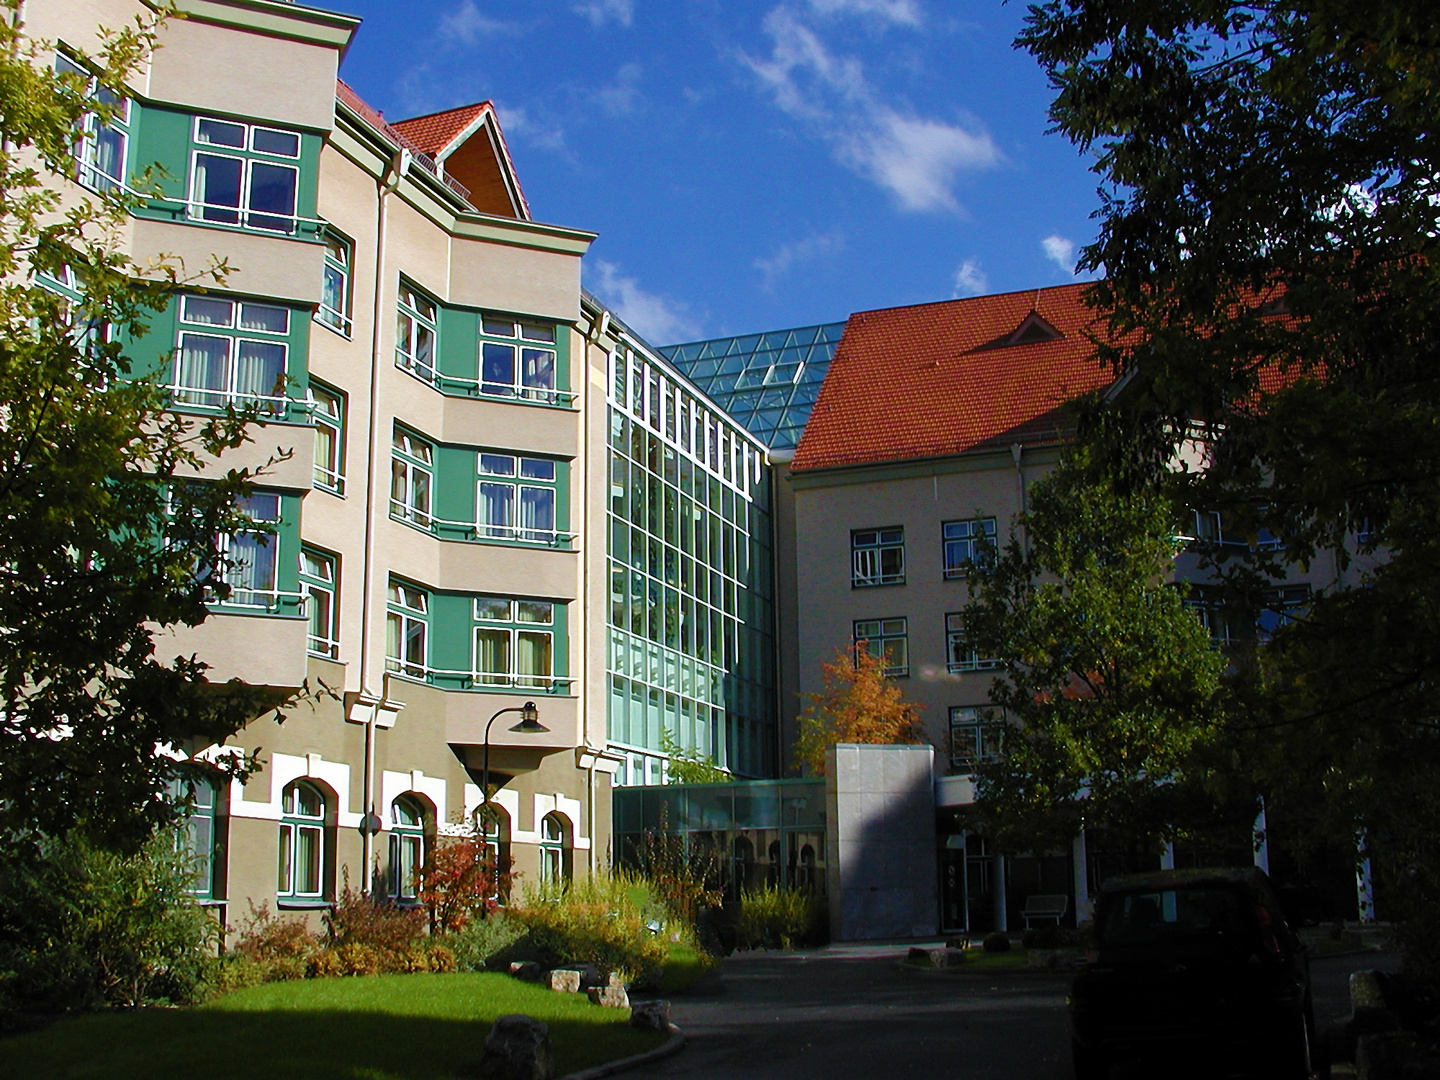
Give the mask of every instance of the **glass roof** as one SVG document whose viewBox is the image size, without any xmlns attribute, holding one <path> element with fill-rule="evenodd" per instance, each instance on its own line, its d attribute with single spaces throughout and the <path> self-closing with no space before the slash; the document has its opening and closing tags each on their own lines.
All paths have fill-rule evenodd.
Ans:
<svg viewBox="0 0 1440 1080">
<path fill-rule="evenodd" d="M 796 448 L 846 323 L 835 323 L 668 346 L 658 350 L 701 390 L 768 447 L 776 450 Z"/>
</svg>

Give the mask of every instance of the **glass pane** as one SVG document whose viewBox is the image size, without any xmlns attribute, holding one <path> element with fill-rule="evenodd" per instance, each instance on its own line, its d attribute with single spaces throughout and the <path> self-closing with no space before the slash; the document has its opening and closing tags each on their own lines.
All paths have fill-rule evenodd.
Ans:
<svg viewBox="0 0 1440 1080">
<path fill-rule="evenodd" d="M 520 685 L 543 686 L 548 682 L 544 677 L 551 675 L 551 644 L 552 638 L 550 634 L 532 631 L 519 631 L 517 635 L 517 673 L 523 677 L 518 680 Z M 522 676 L 532 676 L 536 678 L 527 679 Z"/>
<path fill-rule="evenodd" d="M 547 350 L 523 349 L 522 354 L 523 367 L 522 382 L 525 387 L 539 389 L 555 389 L 555 354 Z"/>
<path fill-rule="evenodd" d="M 555 327 L 551 325 L 522 322 L 520 326 L 522 337 L 527 340 L 551 343 L 555 342 Z"/>
<path fill-rule="evenodd" d="M 413 801 L 405 797 L 401 797 L 392 804 L 392 823 L 403 826 L 418 827 L 423 824 L 423 819 Z"/>
<path fill-rule="evenodd" d="M 250 495 L 238 497 L 235 502 L 236 508 L 248 516 L 251 520 L 261 522 L 276 522 L 280 520 L 280 499 L 278 495 L 267 493 L 254 493 Z"/>
<path fill-rule="evenodd" d="M 478 628 L 476 632 L 475 670 L 482 675 L 481 682 L 491 684 L 508 683 L 510 670 L 510 634 L 507 630 Z"/>
<path fill-rule="evenodd" d="M 482 481 L 479 485 L 478 522 L 482 535 L 498 538 L 512 538 L 513 515 L 515 488 L 509 484 Z"/>
<path fill-rule="evenodd" d="M 515 381 L 515 349 L 511 346 L 501 345 L 487 342 L 482 345 L 482 393 L 499 394 L 512 392 Z"/>
<path fill-rule="evenodd" d="M 283 395 L 286 347 L 278 343 L 241 340 L 238 344 L 236 390 L 238 394 L 259 397 L 279 397 Z"/>
<path fill-rule="evenodd" d="M 328 582 L 333 581 L 333 560 L 329 558 L 310 551 L 303 551 L 300 570 L 304 574 Z"/>
<path fill-rule="evenodd" d="M 277 892 L 283 895 L 293 894 L 293 879 L 292 875 L 293 861 L 293 826 L 282 824 L 279 830 L 278 871 L 277 878 Z"/>
<path fill-rule="evenodd" d="M 178 389 L 176 400 L 182 403 L 215 406 L 224 405 L 229 381 L 230 360 L 228 339 L 192 334 L 182 334 L 179 348 L 175 355 L 172 385 Z"/>
<path fill-rule="evenodd" d="M 548 602 L 525 600 L 519 600 L 517 604 L 516 622 L 547 624 L 553 623 L 553 609 L 554 605 Z"/>
<path fill-rule="evenodd" d="M 520 491 L 520 520 L 521 538 L 534 541 L 547 541 L 553 538 L 555 531 L 555 492 L 548 488 L 522 487 Z"/>
<path fill-rule="evenodd" d="M 426 663 L 426 625 L 418 620 L 406 619 L 404 629 L 404 658 L 407 663 L 407 670 L 421 674 Z"/>
<path fill-rule="evenodd" d="M 511 618 L 511 601 L 505 598 L 495 597 L 475 597 L 475 616 L 476 620 L 509 622 Z"/>
<path fill-rule="evenodd" d="M 287 308 L 249 303 L 241 304 L 240 327 L 247 330 L 256 330 L 281 334 L 287 333 L 289 328 L 289 312 Z"/>
<path fill-rule="evenodd" d="M 293 133 L 257 128 L 252 131 L 252 149 L 258 152 L 293 158 L 299 157 L 300 149 L 300 137 Z"/>
<path fill-rule="evenodd" d="M 203 220 L 229 224 L 239 224 L 238 208 L 241 203 L 243 164 L 239 159 L 201 153 L 196 155 L 193 199 L 201 205 L 201 216 Z"/>
<path fill-rule="evenodd" d="M 184 322 L 207 325 L 228 327 L 232 325 L 235 304 L 230 301 L 205 297 L 187 295 L 182 298 L 180 319 Z"/>
<path fill-rule="evenodd" d="M 516 471 L 516 458 L 506 455 L 480 453 L 479 458 L 479 471 L 483 474 L 491 475 L 514 476 Z"/>
<path fill-rule="evenodd" d="M 243 125 L 208 119 L 200 119 L 197 126 L 197 142 L 213 145 L 240 148 L 244 148 L 245 138 L 245 130 Z"/>
<path fill-rule="evenodd" d="M 296 828 L 296 893 L 304 895 L 318 895 L 321 891 L 322 833 L 320 829 L 308 827 Z"/>
<path fill-rule="evenodd" d="M 293 231 L 298 171 L 292 167 L 252 161 L 249 209 L 260 213 L 250 213 L 247 223 L 254 228 L 288 232 Z"/>
<path fill-rule="evenodd" d="M 313 818 L 319 818 L 323 816 L 324 805 L 322 797 L 316 789 L 307 784 L 298 784 L 294 787 L 295 799 L 295 807 L 294 812 L 297 816 Z"/>
<path fill-rule="evenodd" d="M 333 597 L 329 591 L 314 586 L 302 584 L 302 588 L 307 597 L 310 644 L 312 650 L 325 651 L 328 655 L 331 638 Z"/>
<path fill-rule="evenodd" d="M 482 332 L 488 335 L 515 337 L 515 323 L 511 320 L 501 316 L 486 315 L 482 317 Z"/>
<path fill-rule="evenodd" d="M 520 475 L 525 478 L 543 480 L 554 480 L 556 475 L 555 462 L 530 458 L 521 458 L 520 463 Z"/>
</svg>

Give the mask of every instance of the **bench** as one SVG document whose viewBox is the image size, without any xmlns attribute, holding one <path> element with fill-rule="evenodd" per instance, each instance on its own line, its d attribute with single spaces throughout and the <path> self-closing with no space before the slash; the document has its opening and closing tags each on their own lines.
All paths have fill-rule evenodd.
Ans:
<svg viewBox="0 0 1440 1080">
<path fill-rule="evenodd" d="M 1026 899 L 1022 915 L 1026 929 L 1031 929 L 1031 919 L 1053 919 L 1057 927 L 1068 910 L 1068 896 L 1063 894 L 1033 894 Z"/>
</svg>

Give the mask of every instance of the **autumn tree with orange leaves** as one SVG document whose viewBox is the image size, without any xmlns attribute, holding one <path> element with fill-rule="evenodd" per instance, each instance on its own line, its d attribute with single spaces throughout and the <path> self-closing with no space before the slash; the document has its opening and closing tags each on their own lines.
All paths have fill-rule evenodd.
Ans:
<svg viewBox="0 0 1440 1080">
<path fill-rule="evenodd" d="M 808 703 L 800 717 L 796 755 L 808 775 L 824 776 L 827 748 L 840 743 L 885 744 L 921 744 L 926 742 L 919 713 L 922 706 L 904 700 L 900 686 L 885 674 L 884 660 L 870 652 L 864 640 L 849 648 L 838 649 L 834 660 L 822 665 L 823 691 L 804 695 Z"/>
</svg>

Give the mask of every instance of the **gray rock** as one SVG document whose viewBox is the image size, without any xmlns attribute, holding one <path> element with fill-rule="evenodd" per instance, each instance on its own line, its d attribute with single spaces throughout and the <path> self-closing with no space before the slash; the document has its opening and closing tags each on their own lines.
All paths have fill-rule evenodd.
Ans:
<svg viewBox="0 0 1440 1080">
<path fill-rule="evenodd" d="M 546 1024 L 528 1016 L 518 1014 L 499 1017 L 486 1037 L 479 1075 L 487 1080 L 553 1080 L 556 1072 Z"/>
<path fill-rule="evenodd" d="M 669 1002 L 664 1000 L 652 1000 L 635 1003 L 632 1007 L 631 1026 L 639 1029 L 666 1032 L 669 1028 Z"/>
<path fill-rule="evenodd" d="M 602 987 L 589 987 L 587 993 L 590 1001 L 595 1004 L 611 1008 L 626 1008 L 630 1006 L 628 995 L 623 987 L 618 988 L 606 986 Z"/>
<path fill-rule="evenodd" d="M 538 963 L 531 961 L 515 961 L 510 964 L 509 971 L 512 976 L 527 982 L 541 982 L 543 972 Z"/>
<path fill-rule="evenodd" d="M 910 963 L 928 965 L 931 961 L 930 950 L 917 946 L 913 946 L 908 949 L 906 961 Z"/>
<path fill-rule="evenodd" d="M 612 988 L 616 988 L 625 989 L 625 983 L 622 976 L 619 972 L 613 971 L 607 976 L 606 985 Z"/>
<path fill-rule="evenodd" d="M 569 993 L 578 993 L 581 987 L 581 973 L 573 969 L 554 969 L 547 974 L 546 979 L 548 988 L 553 991 Z"/>
</svg>

